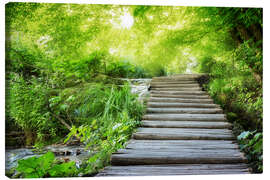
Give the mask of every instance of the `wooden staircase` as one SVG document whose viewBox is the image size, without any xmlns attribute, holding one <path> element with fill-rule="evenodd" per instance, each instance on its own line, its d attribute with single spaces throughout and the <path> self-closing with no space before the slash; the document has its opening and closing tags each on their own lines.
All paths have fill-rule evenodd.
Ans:
<svg viewBox="0 0 270 180">
<path fill-rule="evenodd" d="M 112 155 L 111 160 L 112 166 L 107 167 L 96 176 L 155 176 L 159 175 L 218 174 L 244 174 L 249 173 L 249 169 L 247 165 L 247 160 L 240 151 L 231 130 L 231 124 L 226 120 L 226 116 L 222 114 L 222 110 L 218 105 L 214 104 L 212 99 L 202 90 L 196 80 L 200 75 L 190 74 L 192 75 L 180 75 L 168 77 L 157 77 L 152 79 L 151 86 L 151 96 L 148 101 L 147 108 L 147 113 L 143 116 L 142 127 L 138 128 L 136 132 L 128 143 L 125 149 L 121 149 Z"/>
</svg>

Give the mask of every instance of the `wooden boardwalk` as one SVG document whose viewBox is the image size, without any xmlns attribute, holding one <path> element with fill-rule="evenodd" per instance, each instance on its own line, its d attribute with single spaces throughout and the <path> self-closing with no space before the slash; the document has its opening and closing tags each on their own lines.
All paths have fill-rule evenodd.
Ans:
<svg viewBox="0 0 270 180">
<path fill-rule="evenodd" d="M 146 176 L 161 175 L 216 174 L 245 174 L 249 173 L 249 169 L 246 164 L 247 160 L 240 151 L 231 130 L 231 124 L 226 120 L 226 116 L 222 114 L 222 110 L 218 105 L 214 104 L 212 99 L 208 96 L 206 92 L 202 91 L 199 85 L 196 81 L 197 75 L 180 75 L 169 77 L 157 77 L 152 79 L 151 86 L 151 96 L 148 101 L 147 108 L 147 114 L 143 116 L 142 125 L 133 135 L 133 138 L 129 141 L 125 149 L 121 149 L 112 155 L 111 160 L 112 166 L 107 167 L 96 176 Z"/>
</svg>

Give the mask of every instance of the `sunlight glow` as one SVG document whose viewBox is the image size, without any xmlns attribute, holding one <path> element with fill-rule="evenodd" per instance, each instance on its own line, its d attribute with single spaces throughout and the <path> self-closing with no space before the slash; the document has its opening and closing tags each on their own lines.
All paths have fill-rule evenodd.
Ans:
<svg viewBox="0 0 270 180">
<path fill-rule="evenodd" d="M 130 29 L 132 26 L 134 22 L 133 16 L 130 15 L 130 13 L 125 12 L 125 14 L 121 16 L 120 17 L 121 23 L 121 27 L 125 29 Z"/>
</svg>

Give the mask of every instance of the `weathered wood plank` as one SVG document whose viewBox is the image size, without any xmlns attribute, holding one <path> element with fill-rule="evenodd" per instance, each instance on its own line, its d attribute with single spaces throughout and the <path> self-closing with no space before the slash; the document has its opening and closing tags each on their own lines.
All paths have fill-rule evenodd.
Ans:
<svg viewBox="0 0 270 180">
<path fill-rule="evenodd" d="M 145 128 L 141 127 L 136 130 L 136 134 L 138 132 L 158 133 L 165 133 L 178 134 L 182 134 L 187 132 L 188 133 L 200 133 L 217 134 L 215 135 L 222 134 L 231 134 L 232 132 L 231 130 L 227 129 L 209 129 L 199 128 L 201 129 L 195 128 Z"/>
<path fill-rule="evenodd" d="M 149 121 L 142 121 L 142 125 L 143 127 L 162 128 L 196 128 L 215 129 L 223 129 L 227 128 L 231 130 L 232 126 L 230 123 L 226 122 L 208 122 L 190 121 L 151 121 L 147 120 Z"/>
<path fill-rule="evenodd" d="M 199 174 L 236 174 L 240 173 L 242 174 L 249 173 L 249 169 L 246 164 L 240 164 L 187 164 L 180 164 L 152 165 L 148 165 L 120 166 L 110 166 L 105 168 L 98 176 L 112 176 L 110 175 L 119 176 L 134 176 L 167 175 L 185 175 L 194 174 L 192 175 Z"/>
<path fill-rule="evenodd" d="M 217 108 L 221 106 L 214 104 L 210 104 L 194 103 L 172 103 L 156 102 L 148 102 L 147 105 L 149 107 L 153 107 L 151 108 L 156 107 L 154 108 L 158 107 L 171 108 L 190 108 L 188 107 L 193 108 Z"/>
<path fill-rule="evenodd" d="M 175 84 L 179 85 L 190 84 L 194 85 L 193 84 L 197 85 L 198 83 L 198 82 L 193 80 L 187 81 L 163 81 L 157 80 L 159 81 L 154 81 L 152 80 L 150 84 L 151 85 L 171 85 Z"/>
<path fill-rule="evenodd" d="M 200 87 L 192 87 L 188 88 L 182 87 L 178 87 L 172 88 L 174 87 L 170 87 L 164 88 L 166 87 L 161 88 L 157 87 L 152 87 L 151 90 L 158 91 L 190 91 L 188 90 L 193 91 L 200 91 L 203 89 Z"/>
<path fill-rule="evenodd" d="M 196 83 L 196 79 L 194 78 L 175 78 L 177 77 L 173 78 L 165 78 L 167 77 L 162 78 L 158 77 L 160 78 L 153 78 L 152 81 L 155 82 L 160 82 L 161 80 L 161 82 L 165 81 L 172 82 L 176 82 L 191 81 L 195 81 Z"/>
<path fill-rule="evenodd" d="M 223 112 L 222 109 L 218 108 L 213 108 L 209 109 L 203 108 L 147 108 L 147 113 L 164 113 L 169 114 L 167 113 L 174 114 L 219 114 Z"/>
<path fill-rule="evenodd" d="M 198 83 L 190 84 L 160 84 L 154 83 L 156 84 L 150 84 L 150 87 L 153 88 L 196 88 L 200 87 Z"/>
<path fill-rule="evenodd" d="M 233 141 L 223 140 L 137 140 L 133 139 L 128 142 L 128 143 L 126 147 L 128 149 L 153 149 L 160 148 L 173 149 L 177 148 L 188 149 L 233 149 L 238 149 L 238 144 Z"/>
<path fill-rule="evenodd" d="M 217 149 L 209 148 L 178 148 L 167 148 L 163 146 L 164 147 L 159 147 L 151 148 L 147 149 L 147 153 L 145 153 L 145 149 L 139 148 L 141 149 L 134 148 L 120 149 L 116 152 L 112 154 L 144 154 L 142 155 L 149 154 L 159 154 L 157 155 L 164 154 L 173 154 L 184 153 L 188 155 L 194 155 L 207 156 L 210 154 L 215 154 L 215 156 L 220 155 L 224 155 L 231 156 L 232 153 L 234 157 L 236 155 L 242 156 L 241 155 L 241 153 L 237 150 L 239 149 L 234 148 L 220 149 L 222 148 Z"/>
<path fill-rule="evenodd" d="M 145 114 L 142 119 L 145 120 L 156 120 L 173 121 L 223 121 L 221 122 L 227 121 L 225 115 L 223 114 Z"/>
<path fill-rule="evenodd" d="M 142 139 L 163 140 L 232 140 L 236 138 L 233 136 L 231 131 L 227 129 L 211 129 L 181 128 L 139 128 L 137 132 L 133 134 L 133 138 L 136 139 Z"/>
<path fill-rule="evenodd" d="M 189 81 L 196 82 L 197 82 L 196 79 L 192 78 L 154 78 L 153 77 L 152 82 L 165 82 L 163 81 L 170 82 L 182 82 L 186 81 L 191 82 Z"/>
<path fill-rule="evenodd" d="M 128 144 L 140 144 L 145 145 L 150 144 L 154 146 L 155 145 L 167 145 L 176 146 L 180 145 L 187 146 L 204 146 L 221 145 L 219 146 L 226 145 L 224 146 L 231 145 L 237 145 L 237 143 L 236 141 L 226 140 L 138 140 L 132 139 L 128 141 Z"/>
<path fill-rule="evenodd" d="M 194 171 L 180 172 L 150 172 L 152 171 L 146 172 L 120 172 L 122 173 L 107 172 L 104 174 L 102 173 L 97 176 L 112 176 L 110 177 L 118 176 L 116 177 L 123 176 L 168 176 L 185 175 L 209 175 L 234 174 L 248 174 L 250 173 L 246 171 L 242 171 L 232 170 L 234 171 L 216 170 L 211 171 L 205 170 L 200 170 L 193 172 Z"/>
<path fill-rule="evenodd" d="M 211 98 L 207 95 L 180 95 L 164 94 L 151 94 L 151 97 L 158 97 L 167 98 L 165 97 L 172 98 L 178 98 L 193 99 L 207 99 Z"/>
<path fill-rule="evenodd" d="M 167 103 L 172 102 L 187 103 L 213 103 L 213 100 L 211 99 L 193 99 L 177 98 L 170 98 L 166 97 L 168 98 L 154 97 L 150 97 L 148 100 L 148 102 L 169 102 Z"/>
<path fill-rule="evenodd" d="M 150 91 L 153 95 L 154 93 L 159 94 L 165 94 L 180 95 L 206 95 L 208 94 L 204 91 L 160 91 L 152 90 Z"/>
<path fill-rule="evenodd" d="M 167 152 L 152 152 L 146 153 L 149 151 L 144 151 L 144 153 L 121 154 L 113 154 L 111 157 L 111 161 L 112 165 L 132 165 L 163 164 L 196 164 L 200 163 L 205 164 L 217 164 L 240 163 L 244 163 L 248 161 L 243 157 L 241 153 L 230 155 L 232 154 L 225 154 L 219 153 L 213 154 L 212 152 L 208 154 L 206 153 L 190 153 L 186 152 L 182 154 L 183 153 L 171 152 L 173 153 Z"/>
<path fill-rule="evenodd" d="M 113 169 L 118 170 L 138 170 L 147 171 L 147 168 L 154 170 L 155 169 L 157 170 L 162 169 L 181 170 L 186 170 L 190 169 L 195 170 L 202 170 L 211 169 L 215 170 L 224 169 L 242 169 L 249 170 L 249 168 L 247 164 L 243 163 L 236 163 L 234 164 L 169 164 L 151 165 L 140 165 L 122 166 L 111 166 L 105 167 L 104 171 L 105 170 Z"/>
</svg>

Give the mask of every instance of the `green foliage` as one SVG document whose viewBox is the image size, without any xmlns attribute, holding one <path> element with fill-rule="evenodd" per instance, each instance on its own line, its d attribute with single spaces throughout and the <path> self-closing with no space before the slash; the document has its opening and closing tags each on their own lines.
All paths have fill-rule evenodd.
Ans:
<svg viewBox="0 0 270 180">
<path fill-rule="evenodd" d="M 26 132 L 27 140 L 27 145 L 31 145 L 35 140 L 35 136 L 40 141 L 44 140 L 44 134 L 48 133 L 52 136 L 55 136 L 56 131 L 56 127 L 55 122 L 51 119 L 50 114 L 47 108 L 48 96 L 48 89 L 44 83 L 40 82 L 40 80 L 36 78 L 31 78 L 31 82 L 24 80 L 21 76 L 16 74 L 12 74 L 12 79 L 10 82 L 10 92 L 9 96 L 10 98 L 8 104 L 9 104 L 10 112 L 11 117 L 14 118 L 16 124 L 20 127 Z"/>
<path fill-rule="evenodd" d="M 115 62 L 109 63 L 107 67 L 106 68 L 106 74 L 109 76 L 113 77 L 130 78 L 145 78 L 147 75 L 144 69 L 138 66 L 133 65 L 127 61 L 118 61 L 120 62 Z"/>
<path fill-rule="evenodd" d="M 202 63 L 207 70 L 209 70 L 210 76 L 212 77 L 210 82 L 208 85 L 208 90 L 212 97 L 220 104 L 229 112 L 232 112 L 238 115 L 238 117 L 242 117 L 242 120 L 237 120 L 245 129 L 249 129 L 251 127 L 260 129 L 262 126 L 262 102 L 262 85 L 261 80 L 262 72 L 261 55 L 256 56 L 255 52 L 256 50 L 258 54 L 262 53 L 255 47 L 251 47 L 247 48 L 245 43 L 243 46 L 239 46 L 229 58 L 234 59 L 233 61 L 217 61 L 209 58 L 207 62 L 203 59 Z M 250 61 L 246 60 L 251 58 L 254 63 L 256 62 L 260 64 L 258 68 L 256 68 L 256 73 L 250 66 Z M 238 54 L 246 54 L 247 59 L 243 58 L 243 55 Z M 247 51 L 252 53 L 246 53 Z"/>
<path fill-rule="evenodd" d="M 52 177 L 69 177 L 77 175 L 78 171 L 75 165 L 75 162 L 60 163 L 55 160 L 55 155 L 51 152 L 47 152 L 47 153 L 39 157 L 32 157 L 25 159 L 19 160 L 18 162 L 18 166 L 16 169 L 21 175 L 24 178 L 33 178 Z"/>
<path fill-rule="evenodd" d="M 97 172 L 97 170 L 108 164 L 110 155 L 118 149 L 123 147 L 124 143 L 128 140 L 134 129 L 134 128 L 138 126 L 140 118 L 143 112 L 143 106 L 137 102 L 136 97 L 130 93 L 130 88 L 126 85 L 120 89 L 115 87 L 109 88 L 105 88 L 99 89 L 100 87 L 93 88 L 88 95 L 88 99 L 83 98 L 85 102 L 75 108 L 76 116 L 81 118 L 86 117 L 85 121 L 80 120 L 80 123 L 72 127 L 65 141 L 67 141 L 74 136 L 87 145 L 85 147 L 97 152 L 97 153 L 90 157 L 88 161 L 87 167 L 85 167 L 85 173 L 91 174 Z M 74 101 L 79 101 L 75 97 Z M 93 93 L 94 97 L 90 93 Z"/>
<path fill-rule="evenodd" d="M 95 118 L 99 117 L 112 115 L 114 116 L 126 109 L 128 109 L 129 116 L 136 118 L 141 115 L 143 107 L 139 105 L 136 99 L 136 96 L 130 93 L 130 87 L 127 85 L 122 86 L 124 87 L 110 86 L 111 85 L 106 86 L 103 84 L 91 84 L 83 84 L 78 87 L 67 88 L 61 92 L 58 96 L 54 96 L 49 99 L 51 112 L 56 115 L 63 119 L 67 119 L 70 124 L 78 125 L 86 123 L 91 123 Z"/>
<path fill-rule="evenodd" d="M 251 131 L 253 132 L 247 131 L 245 131 L 241 133 L 237 138 L 240 144 L 240 149 L 246 153 L 247 157 L 253 168 L 257 173 L 262 173 L 263 169 L 263 136 L 261 132 Z"/>
</svg>

